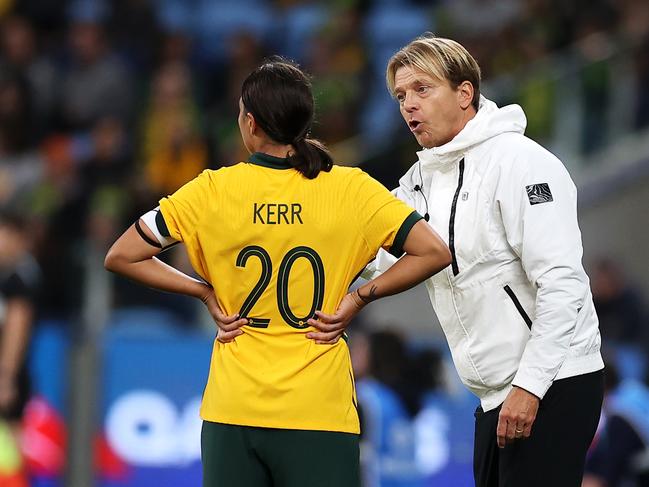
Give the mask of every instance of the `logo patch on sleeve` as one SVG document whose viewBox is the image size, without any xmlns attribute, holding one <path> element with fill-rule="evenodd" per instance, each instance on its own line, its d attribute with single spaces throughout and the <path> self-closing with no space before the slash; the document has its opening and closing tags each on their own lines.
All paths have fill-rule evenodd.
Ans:
<svg viewBox="0 0 649 487">
<path fill-rule="evenodd" d="M 530 204 L 533 205 L 550 202 L 554 200 L 548 184 L 546 183 L 540 183 L 526 186 L 527 193 Z"/>
</svg>

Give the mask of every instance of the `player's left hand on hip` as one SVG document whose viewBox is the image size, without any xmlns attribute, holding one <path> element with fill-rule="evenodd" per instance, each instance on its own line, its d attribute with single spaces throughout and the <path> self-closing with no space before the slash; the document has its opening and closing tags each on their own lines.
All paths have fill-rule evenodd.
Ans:
<svg viewBox="0 0 649 487">
<path fill-rule="evenodd" d="M 248 320 L 244 318 L 240 318 L 239 314 L 226 315 L 219 306 L 213 291 L 212 291 L 203 298 L 203 301 L 216 324 L 218 328 L 217 339 L 219 342 L 226 343 L 232 342 L 238 336 L 244 333 L 240 328 L 248 323 Z"/>
<path fill-rule="evenodd" d="M 337 310 L 333 315 L 326 314 L 316 310 L 316 319 L 309 319 L 307 323 L 319 331 L 306 333 L 306 338 L 315 340 L 317 344 L 336 344 L 351 321 L 362 308 L 352 296 L 350 292 L 343 298 Z"/>
<path fill-rule="evenodd" d="M 498 424 L 496 433 L 498 446 L 503 448 L 517 440 L 530 437 L 532 426 L 536 418 L 540 401 L 538 397 L 531 393 L 521 388 L 514 386 L 505 400 L 500 410 Z"/>
</svg>

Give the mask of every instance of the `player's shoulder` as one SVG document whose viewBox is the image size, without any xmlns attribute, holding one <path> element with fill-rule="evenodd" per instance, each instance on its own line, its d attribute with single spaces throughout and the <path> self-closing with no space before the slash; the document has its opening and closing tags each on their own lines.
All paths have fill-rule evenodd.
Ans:
<svg viewBox="0 0 649 487">
<path fill-rule="evenodd" d="M 328 173 L 330 178 L 338 180 L 345 181 L 356 182 L 364 180 L 368 180 L 375 181 L 372 177 L 360 168 L 351 166 L 334 165 Z"/>
<path fill-rule="evenodd" d="M 360 195 L 366 195 L 381 193 L 382 191 L 389 192 L 382 184 L 360 168 L 356 167 L 339 166 L 335 165 L 329 173 L 328 178 L 340 193 L 352 198 L 356 198 Z"/>
<path fill-rule="evenodd" d="M 247 177 L 250 165 L 244 162 L 240 162 L 235 164 L 221 167 L 216 169 L 204 169 L 195 179 L 204 184 L 218 184 L 224 181 L 229 180 Z"/>
<path fill-rule="evenodd" d="M 320 174 L 328 174 L 335 177 L 343 177 L 358 173 L 363 172 L 359 167 L 334 164 L 330 171 L 324 171 Z"/>
</svg>

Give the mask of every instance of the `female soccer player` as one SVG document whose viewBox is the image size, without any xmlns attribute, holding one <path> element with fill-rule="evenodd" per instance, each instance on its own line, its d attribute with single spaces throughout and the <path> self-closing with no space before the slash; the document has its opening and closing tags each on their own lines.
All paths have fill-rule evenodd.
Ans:
<svg viewBox="0 0 649 487">
<path fill-rule="evenodd" d="M 106 268 L 151 287 L 201 298 L 220 327 L 214 346 L 209 377 L 201 405 L 204 486 L 252 487 L 359 486 L 358 415 L 349 351 L 344 340 L 319 343 L 306 337 L 315 318 L 345 308 L 357 312 L 371 300 L 406 290 L 450 264 L 450 250 L 420 216 L 359 169 L 335 166 L 322 143 L 308 138 L 314 115 L 314 103 L 309 80 L 295 65 L 275 59 L 254 70 L 243 83 L 238 122 L 244 143 L 251 155 L 248 161 L 214 171 L 208 170 L 170 196 L 161 200 L 159 208 L 143 216 L 118 239 L 106 257 Z M 403 258 L 385 274 L 348 295 L 348 286 L 381 247 Z M 160 251 L 175 242 L 184 242 L 193 266 L 203 280 L 195 280 L 154 258 Z"/>
</svg>

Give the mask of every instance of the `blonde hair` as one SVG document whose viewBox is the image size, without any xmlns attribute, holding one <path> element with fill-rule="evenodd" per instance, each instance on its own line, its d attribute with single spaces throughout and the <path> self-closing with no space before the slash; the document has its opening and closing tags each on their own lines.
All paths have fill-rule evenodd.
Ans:
<svg viewBox="0 0 649 487">
<path fill-rule="evenodd" d="M 389 91 L 394 96 L 396 70 L 403 66 L 409 66 L 441 80 L 447 80 L 453 88 L 457 88 L 463 81 L 469 81 L 473 85 L 474 93 L 472 104 L 476 110 L 478 110 L 480 94 L 480 68 L 473 56 L 459 43 L 450 39 L 438 37 L 431 33 L 426 33 L 412 41 L 392 56 L 388 63 L 386 71 L 386 80 Z"/>
</svg>

